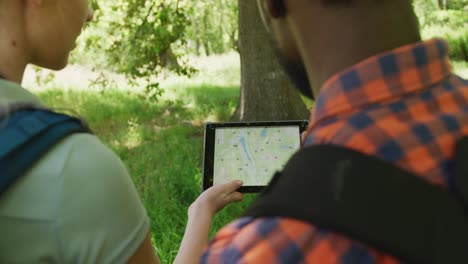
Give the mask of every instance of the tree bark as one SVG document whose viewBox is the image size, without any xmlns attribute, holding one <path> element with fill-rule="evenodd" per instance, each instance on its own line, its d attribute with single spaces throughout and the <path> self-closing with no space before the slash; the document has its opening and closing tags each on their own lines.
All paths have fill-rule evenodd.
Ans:
<svg viewBox="0 0 468 264">
<path fill-rule="evenodd" d="M 444 8 L 444 0 L 438 0 L 437 3 L 438 1 L 438 5 L 439 9 L 443 10 Z"/>
<path fill-rule="evenodd" d="M 179 63 L 178 62 L 176 55 L 174 54 L 171 46 L 169 46 L 169 48 L 164 51 L 160 56 L 160 63 L 163 67 L 176 71 L 180 70 L 181 67 Z"/>
<path fill-rule="evenodd" d="M 209 37 L 207 37 L 207 34 L 210 27 L 209 22 L 209 15 L 207 10 L 205 10 L 204 13 L 203 20 L 203 24 L 204 28 L 203 28 L 205 36 L 203 38 L 203 46 L 205 51 L 205 55 L 208 56 L 212 55 L 211 54 L 211 50 Z"/>
<path fill-rule="evenodd" d="M 240 97 L 236 112 L 233 119 L 237 120 L 248 121 L 286 120 L 303 119 L 308 119 L 309 113 L 299 94 L 294 88 L 284 72 L 279 65 L 275 57 L 273 50 L 268 41 L 269 36 L 261 21 L 256 2 L 252 0 L 239 0 L 239 47 L 241 63 L 241 86 Z"/>
</svg>

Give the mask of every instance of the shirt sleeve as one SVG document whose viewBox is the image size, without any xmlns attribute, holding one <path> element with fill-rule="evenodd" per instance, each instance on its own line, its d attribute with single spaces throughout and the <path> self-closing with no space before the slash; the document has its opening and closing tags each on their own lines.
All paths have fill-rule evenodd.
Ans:
<svg viewBox="0 0 468 264">
<path fill-rule="evenodd" d="M 365 246 L 337 234 L 316 228 L 308 223 L 292 219 L 278 218 L 241 218 L 221 229 L 215 236 L 202 256 L 201 263 L 243 263 L 247 264 L 260 263 L 302 263 L 343 264 L 366 263 L 393 264 L 400 263 L 390 256 L 387 256 Z"/>
<path fill-rule="evenodd" d="M 70 150 L 69 155 L 62 172 L 63 183 L 60 204 L 58 209 L 57 232 L 62 261 L 64 263 L 125 263 L 136 251 L 144 240 L 149 229 L 149 221 L 145 210 L 134 185 L 125 167 L 119 158 L 99 141 L 95 136 L 84 134 L 72 135 L 73 144 Z"/>
</svg>

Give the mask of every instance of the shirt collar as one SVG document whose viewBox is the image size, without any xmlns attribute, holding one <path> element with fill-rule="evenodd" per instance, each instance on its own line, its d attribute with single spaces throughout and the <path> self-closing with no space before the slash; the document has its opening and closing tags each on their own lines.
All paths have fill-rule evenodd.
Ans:
<svg viewBox="0 0 468 264">
<path fill-rule="evenodd" d="M 4 106 L 9 104 L 18 103 L 26 103 L 33 104 L 39 106 L 43 106 L 42 102 L 39 98 L 28 91 L 21 86 L 19 84 L 2 79 L 0 79 L 0 106 Z"/>
<path fill-rule="evenodd" d="M 311 119 L 311 129 L 325 120 L 331 118 L 335 118 L 340 114 L 352 112 L 360 108 L 398 97 L 421 90 L 441 81 L 451 73 L 452 69 L 448 55 L 448 43 L 441 39 L 434 38 L 425 42 L 420 42 L 400 47 L 396 49 L 382 53 L 364 60 L 357 64 L 331 77 L 323 86 L 317 98 Z"/>
</svg>

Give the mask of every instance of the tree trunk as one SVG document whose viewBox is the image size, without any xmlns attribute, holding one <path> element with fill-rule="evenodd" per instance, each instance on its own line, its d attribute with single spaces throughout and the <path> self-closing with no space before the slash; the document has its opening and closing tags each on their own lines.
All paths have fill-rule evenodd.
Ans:
<svg viewBox="0 0 468 264">
<path fill-rule="evenodd" d="M 444 0 L 438 0 L 437 3 L 438 1 L 438 5 L 439 9 L 443 10 L 444 8 Z"/>
<path fill-rule="evenodd" d="M 160 64 L 162 67 L 170 69 L 176 71 L 180 70 L 181 67 L 179 63 L 178 62 L 176 55 L 174 54 L 171 46 L 169 46 L 169 48 L 164 51 L 160 56 Z"/>
<path fill-rule="evenodd" d="M 196 56 L 200 56 L 200 52 L 201 46 L 200 39 L 199 35 L 200 36 L 199 24 L 197 22 L 193 22 L 195 26 L 194 25 L 195 35 L 195 54 Z"/>
<path fill-rule="evenodd" d="M 205 55 L 208 56 L 212 55 L 211 54 L 211 50 L 210 41 L 209 37 L 207 37 L 211 25 L 209 23 L 209 15 L 207 10 L 204 11 L 203 22 L 204 27 L 203 30 L 205 35 L 203 38 L 203 46 L 205 51 Z"/>
<path fill-rule="evenodd" d="M 298 92 L 293 88 L 291 83 L 284 72 L 279 65 L 275 57 L 273 50 L 270 46 L 268 40 L 269 36 L 262 23 L 257 7 L 256 1 L 250 0 L 239 0 L 239 46 L 241 62 L 241 85 L 240 98 L 233 120 L 252 121 L 308 119 L 309 113 Z"/>
</svg>

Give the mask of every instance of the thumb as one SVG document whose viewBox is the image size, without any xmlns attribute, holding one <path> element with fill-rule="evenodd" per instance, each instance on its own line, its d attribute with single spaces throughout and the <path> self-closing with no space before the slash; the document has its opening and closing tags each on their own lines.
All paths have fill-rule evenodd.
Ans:
<svg viewBox="0 0 468 264">
<path fill-rule="evenodd" d="M 235 180 L 226 184 L 224 188 L 225 188 L 225 193 L 228 194 L 229 194 L 236 191 L 238 189 L 243 185 L 243 182 L 240 180 Z"/>
</svg>

